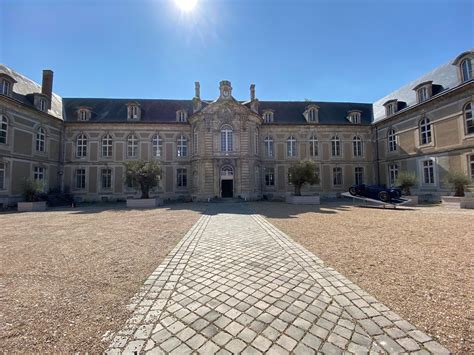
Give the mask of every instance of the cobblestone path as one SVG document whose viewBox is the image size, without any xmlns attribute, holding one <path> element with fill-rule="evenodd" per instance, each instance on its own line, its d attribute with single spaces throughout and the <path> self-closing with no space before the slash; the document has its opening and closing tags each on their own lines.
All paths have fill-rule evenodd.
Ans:
<svg viewBox="0 0 474 355">
<path fill-rule="evenodd" d="M 131 304 L 133 315 L 121 331 L 116 334 L 107 352 L 111 354 L 120 353 L 180 354 L 195 353 L 210 354 L 219 353 L 267 354 L 358 353 L 391 353 L 410 352 L 443 354 L 450 352 L 428 335 L 420 331 L 336 271 L 324 265 L 321 260 L 288 237 L 260 216 L 252 213 L 246 204 L 213 204 L 148 279 Z"/>
</svg>

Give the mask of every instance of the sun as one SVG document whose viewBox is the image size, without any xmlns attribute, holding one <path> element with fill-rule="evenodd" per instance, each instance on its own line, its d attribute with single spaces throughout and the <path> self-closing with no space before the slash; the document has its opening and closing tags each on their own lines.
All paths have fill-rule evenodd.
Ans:
<svg viewBox="0 0 474 355">
<path fill-rule="evenodd" d="M 176 3 L 182 10 L 187 11 L 192 11 L 195 7 L 197 3 L 197 0 L 175 0 Z"/>
</svg>

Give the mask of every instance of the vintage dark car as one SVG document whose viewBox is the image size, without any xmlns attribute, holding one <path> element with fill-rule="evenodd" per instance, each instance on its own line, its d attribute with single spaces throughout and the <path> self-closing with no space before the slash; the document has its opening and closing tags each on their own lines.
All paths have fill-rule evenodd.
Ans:
<svg viewBox="0 0 474 355">
<path fill-rule="evenodd" d="M 397 188 L 388 188 L 384 186 L 378 185 L 369 185 L 361 184 L 359 185 L 354 185 L 349 188 L 349 193 L 354 196 L 360 196 L 380 200 L 384 202 L 391 202 L 392 200 L 396 200 L 400 199 L 401 195 L 401 189 Z"/>
</svg>

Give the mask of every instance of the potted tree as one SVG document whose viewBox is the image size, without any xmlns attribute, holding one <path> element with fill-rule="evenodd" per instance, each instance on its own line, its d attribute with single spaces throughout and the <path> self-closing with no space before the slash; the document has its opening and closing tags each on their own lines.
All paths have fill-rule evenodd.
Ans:
<svg viewBox="0 0 474 355">
<path fill-rule="evenodd" d="M 400 171 L 397 176 L 396 185 L 398 186 L 402 189 L 402 193 L 404 196 L 404 198 L 411 200 L 410 204 L 415 205 L 417 205 L 419 201 L 418 196 L 414 195 L 412 195 L 411 190 L 412 187 L 416 186 L 417 182 L 417 178 L 415 173 L 408 171 Z"/>
<path fill-rule="evenodd" d="M 154 161 L 141 161 L 130 161 L 125 164 L 126 171 L 125 176 L 126 183 L 140 190 L 142 196 L 138 199 L 127 199 L 127 207 L 134 208 L 154 208 L 163 203 L 159 198 L 150 198 L 150 193 L 159 183 L 161 170 L 159 164 Z"/>
<path fill-rule="evenodd" d="M 445 207 L 456 208 L 465 208 L 474 209 L 474 197 L 465 197 L 465 187 L 473 182 L 471 180 L 464 172 L 454 171 L 456 172 L 448 172 L 446 179 L 446 183 L 450 185 L 454 190 L 454 196 L 441 196 L 442 203 Z"/>
<path fill-rule="evenodd" d="M 25 201 L 18 202 L 17 206 L 17 210 L 21 212 L 38 211 L 46 211 L 46 202 L 47 196 L 42 190 L 42 186 L 40 182 L 29 180 L 31 179 L 26 179 L 22 185 L 22 194 Z"/>
<path fill-rule="evenodd" d="M 306 184 L 314 185 L 320 182 L 319 176 L 316 172 L 316 164 L 312 161 L 301 161 L 296 164 L 289 169 L 290 181 L 294 186 L 294 195 L 290 195 L 286 197 L 286 202 L 293 204 L 320 204 L 320 199 L 319 195 L 302 195 L 301 188 Z"/>
</svg>

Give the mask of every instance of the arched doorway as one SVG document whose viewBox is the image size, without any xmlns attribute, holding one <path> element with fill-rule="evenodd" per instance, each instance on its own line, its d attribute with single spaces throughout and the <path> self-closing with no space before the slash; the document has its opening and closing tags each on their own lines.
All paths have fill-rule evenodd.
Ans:
<svg viewBox="0 0 474 355">
<path fill-rule="evenodd" d="M 224 198 L 231 198 L 233 197 L 234 183 L 233 185 L 234 172 L 233 168 L 230 166 L 224 166 L 221 170 L 221 197 Z"/>
</svg>

